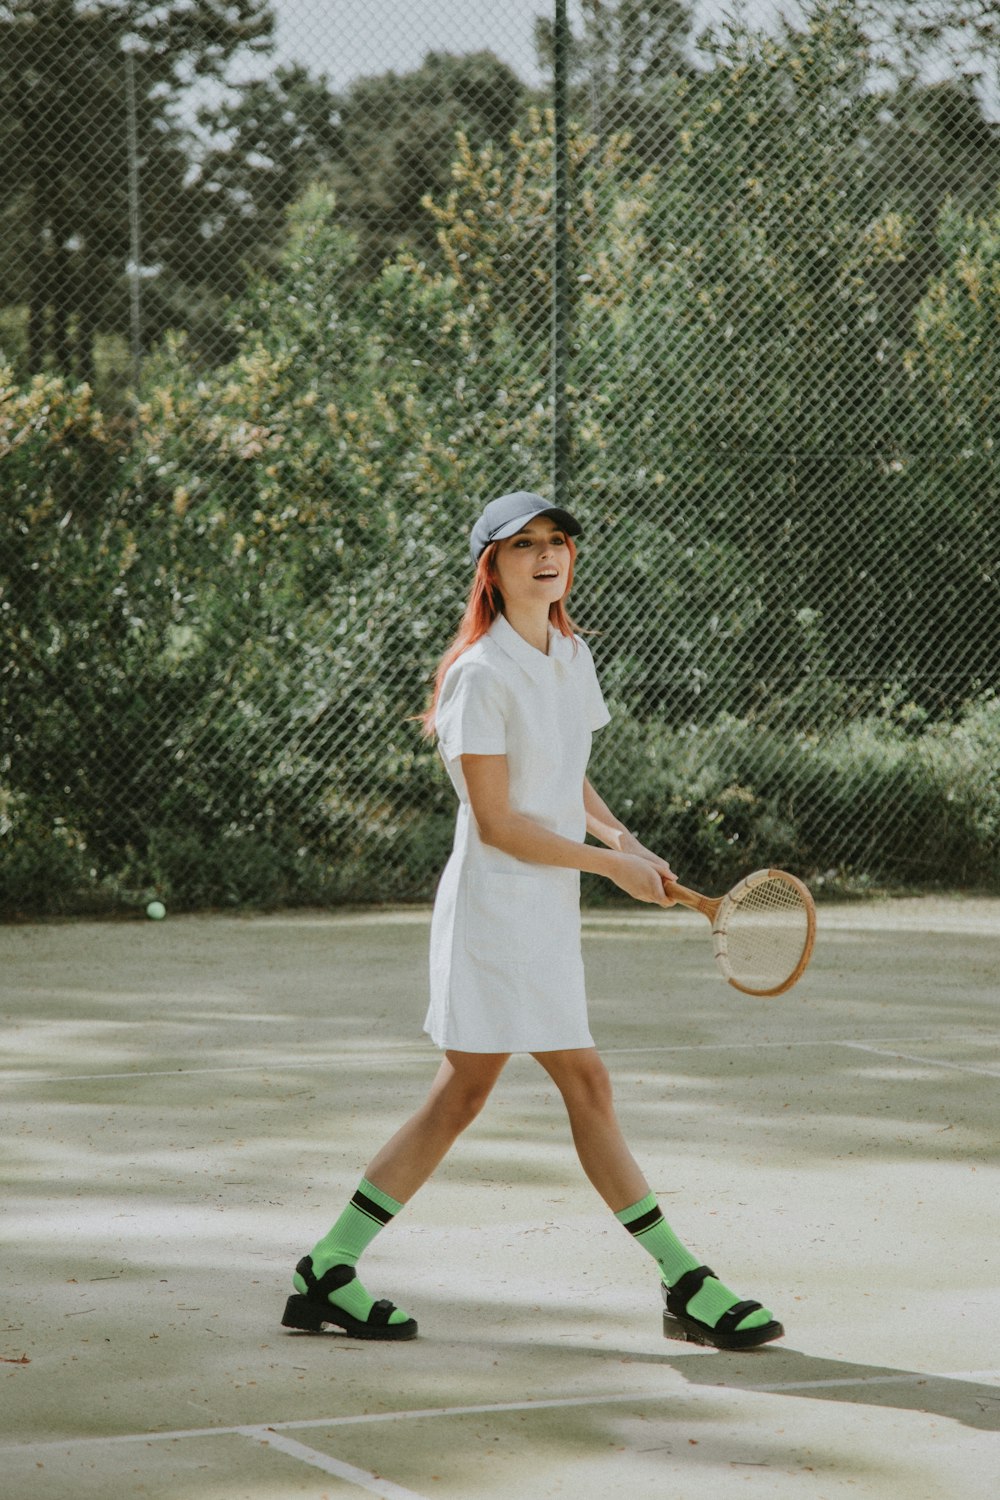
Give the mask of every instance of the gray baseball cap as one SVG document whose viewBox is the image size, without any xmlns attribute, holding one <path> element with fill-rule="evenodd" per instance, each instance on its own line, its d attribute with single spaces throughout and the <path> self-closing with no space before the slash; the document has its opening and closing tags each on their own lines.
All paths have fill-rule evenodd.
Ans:
<svg viewBox="0 0 1000 1500">
<path fill-rule="evenodd" d="M 502 496 L 488 503 L 473 527 L 470 537 L 470 549 L 473 561 L 477 563 L 485 548 L 492 542 L 513 536 L 532 519 L 540 515 L 551 516 L 567 535 L 574 537 L 582 534 L 581 524 L 567 511 L 551 504 L 536 493 L 520 491 Z"/>
</svg>

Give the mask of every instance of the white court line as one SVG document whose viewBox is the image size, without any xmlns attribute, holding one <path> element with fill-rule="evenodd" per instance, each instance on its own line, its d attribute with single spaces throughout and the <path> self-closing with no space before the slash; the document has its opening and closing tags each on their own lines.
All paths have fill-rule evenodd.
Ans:
<svg viewBox="0 0 1000 1500">
<path fill-rule="evenodd" d="M 600 1047 L 603 1056 L 632 1054 L 655 1055 L 674 1052 L 751 1051 L 760 1050 L 784 1050 L 832 1047 L 861 1047 L 880 1042 L 888 1045 L 900 1040 L 909 1045 L 940 1042 L 945 1039 L 940 1033 L 925 1037 L 917 1036 L 876 1038 L 867 1043 L 837 1037 L 812 1039 L 746 1042 L 729 1042 L 626 1047 Z M 946 1040 L 953 1045 L 1000 1044 L 1000 1033 L 982 1033 L 961 1037 L 948 1033 Z"/>
<path fill-rule="evenodd" d="M 435 1408 L 408 1409 L 374 1413 L 294 1419 L 266 1424 L 228 1426 L 54 1439 L 25 1443 L 0 1445 L 0 1453 L 27 1453 L 107 1445 L 162 1442 L 236 1435 L 260 1439 L 295 1431 L 321 1430 L 405 1421 L 447 1419 L 631 1404 L 643 1405 L 677 1401 L 678 1391 L 599 1394 Z M 918 1386 L 937 1380 L 944 1380 L 996 1385 L 1000 1401 L 1000 1368 L 957 1372 L 907 1371 L 867 1377 L 848 1376 L 824 1380 L 727 1384 L 724 1378 L 703 1387 L 716 1392 L 780 1394 L 823 1389 L 846 1389 L 897 1384 Z M 714 1350 L 677 1356 L 684 1360 L 715 1360 Z"/>
<path fill-rule="evenodd" d="M 386 1500 L 424 1500 L 417 1493 L 371 1472 L 363 1470 L 330 1456 L 287 1437 L 273 1428 L 259 1427 L 241 1430 L 241 1435 L 251 1438 L 323 1472 L 344 1480 Z"/>
<path fill-rule="evenodd" d="M 870 1044 L 853 1041 L 845 1041 L 838 1044 L 843 1047 L 879 1056 L 947 1069 L 970 1073 L 982 1076 L 1000 1078 L 1000 1069 L 985 1067 L 928 1057 L 877 1047 Z"/>
<path fill-rule="evenodd" d="M 51 1439 L 19 1444 L 0 1445 L 0 1453 L 60 1450 L 104 1444 L 114 1446 L 138 1442 L 172 1441 L 230 1435 L 240 1436 L 358 1426 L 390 1422 L 471 1416 L 618 1404 L 636 1400 L 668 1400 L 668 1396 L 656 1394 L 645 1397 L 638 1394 L 579 1396 L 437 1408 L 428 1408 L 280 1421 L 263 1425 L 239 1425 L 165 1431 Z M 686 1356 L 690 1358 L 709 1357 L 707 1353 Z"/>
<path fill-rule="evenodd" d="M 769 1050 L 800 1050 L 808 1048 L 846 1047 L 928 1064 L 997 1076 L 1000 1071 L 928 1058 L 912 1057 L 906 1053 L 887 1050 L 872 1043 L 840 1038 L 746 1042 L 729 1042 L 626 1047 L 601 1047 L 600 1052 L 606 1057 L 631 1055 L 656 1056 L 674 1053 L 698 1053 Z M 0 1072 L 0 1083 L 65 1083 L 99 1081 L 123 1081 L 157 1077 L 176 1078 L 235 1073 L 270 1073 L 336 1066 L 344 1061 L 344 1053 L 339 1053 L 323 1059 L 270 1061 L 212 1067 L 184 1067 L 166 1070 L 127 1071 L 77 1075 L 37 1075 L 26 1072 Z M 379 1052 L 388 1051 L 401 1060 L 434 1056 L 430 1049 L 405 1043 L 379 1043 Z M 1000 1034 L 947 1037 L 953 1045 L 999 1044 Z M 910 1045 L 942 1041 L 940 1034 L 926 1037 L 908 1037 L 901 1039 Z M 881 1042 L 891 1044 L 896 1038 L 881 1038 Z M 365 1054 L 359 1052 L 350 1056 L 360 1057 Z"/>
</svg>

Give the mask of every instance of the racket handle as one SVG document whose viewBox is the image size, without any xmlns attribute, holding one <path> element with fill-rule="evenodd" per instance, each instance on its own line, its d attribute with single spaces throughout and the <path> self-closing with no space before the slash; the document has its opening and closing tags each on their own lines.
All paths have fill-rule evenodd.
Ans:
<svg viewBox="0 0 1000 1500">
<path fill-rule="evenodd" d="M 720 904 L 718 899 L 709 898 L 695 891 L 691 890 L 664 876 L 662 882 L 666 894 L 681 905 L 701 913 L 710 921 L 714 920 Z"/>
</svg>

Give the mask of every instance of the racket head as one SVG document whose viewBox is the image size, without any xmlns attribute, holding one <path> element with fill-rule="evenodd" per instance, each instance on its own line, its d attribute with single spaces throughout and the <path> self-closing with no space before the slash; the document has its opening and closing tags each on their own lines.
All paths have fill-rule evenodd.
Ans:
<svg viewBox="0 0 1000 1500">
<path fill-rule="evenodd" d="M 777 996 L 789 990 L 802 975 L 812 956 L 816 927 L 815 905 L 808 889 L 802 881 L 787 872 L 769 867 L 748 875 L 723 897 L 713 924 L 716 962 L 730 985 L 744 993 L 764 997 Z"/>
</svg>

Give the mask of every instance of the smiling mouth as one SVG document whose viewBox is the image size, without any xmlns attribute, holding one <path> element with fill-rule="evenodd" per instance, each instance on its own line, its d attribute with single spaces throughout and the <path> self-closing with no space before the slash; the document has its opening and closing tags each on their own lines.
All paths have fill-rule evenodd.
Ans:
<svg viewBox="0 0 1000 1500">
<path fill-rule="evenodd" d="M 537 580 L 545 580 L 557 578 L 559 575 L 556 569 L 541 571 L 532 576 Z"/>
</svg>

